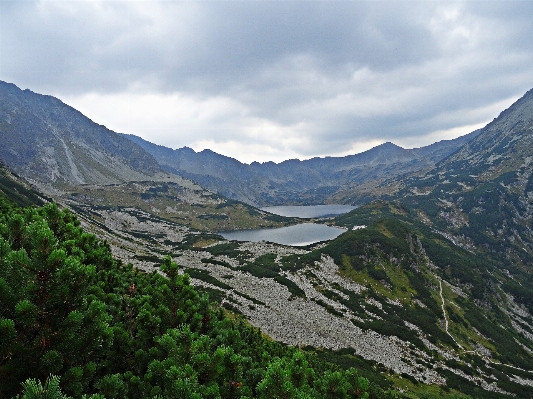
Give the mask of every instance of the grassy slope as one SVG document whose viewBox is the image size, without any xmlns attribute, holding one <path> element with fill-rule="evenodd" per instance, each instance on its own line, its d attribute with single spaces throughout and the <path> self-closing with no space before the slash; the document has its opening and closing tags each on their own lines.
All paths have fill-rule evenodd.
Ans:
<svg viewBox="0 0 533 399">
<path fill-rule="evenodd" d="M 515 313 L 517 306 L 508 296 L 504 288 L 517 283 L 502 272 L 503 265 L 496 259 L 467 251 L 453 244 L 419 221 L 415 215 L 400 203 L 377 202 L 357 209 L 335 219 L 339 225 L 350 226 L 367 225 L 367 228 L 348 232 L 326 246 L 323 251 L 333 256 L 337 264 L 341 265 L 341 273 L 357 282 L 371 288 L 371 295 L 384 304 L 388 300 L 398 301 L 404 305 L 401 311 L 388 312 L 385 305 L 379 315 L 384 319 L 367 326 L 385 334 L 396 335 L 420 344 L 413 331 L 405 325 L 404 320 L 418 326 L 432 343 L 440 347 L 447 347 L 459 355 L 459 359 L 445 361 L 442 373 L 447 376 L 450 385 L 457 388 L 466 382 L 460 382 L 446 370 L 446 366 L 462 369 L 467 373 L 474 376 L 480 372 L 495 376 L 499 379 L 498 386 L 506 391 L 521 394 L 525 388 L 502 377 L 501 370 L 508 374 L 510 369 L 496 363 L 512 364 L 526 370 L 533 369 L 532 343 L 527 337 L 531 332 L 532 319 L 528 312 Z M 522 377 L 531 379 L 532 375 L 526 371 Z M 468 388 L 465 392 L 475 394 L 475 388 Z M 524 287 L 526 297 L 532 293 Z M 518 322 L 522 333 L 515 328 Z M 448 333 L 445 327 L 446 320 L 448 324 Z M 491 358 L 482 356 L 490 354 Z"/>
</svg>

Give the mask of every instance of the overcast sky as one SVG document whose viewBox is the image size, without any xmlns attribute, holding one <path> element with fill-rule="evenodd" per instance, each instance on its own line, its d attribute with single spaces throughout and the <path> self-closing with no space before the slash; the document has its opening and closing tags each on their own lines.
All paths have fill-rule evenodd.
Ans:
<svg viewBox="0 0 533 399">
<path fill-rule="evenodd" d="M 455 138 L 485 125 L 533 86 L 533 1 L 186 1 L 0 1 L 0 79 L 39 93 L 54 95 L 114 131 L 134 134 L 158 144 L 174 148 L 188 146 L 198 151 L 206 148 L 248 163 L 323 156 L 340 156 L 361 152 L 388 140 L 405 148 L 421 147 L 443 139 Z"/>
</svg>

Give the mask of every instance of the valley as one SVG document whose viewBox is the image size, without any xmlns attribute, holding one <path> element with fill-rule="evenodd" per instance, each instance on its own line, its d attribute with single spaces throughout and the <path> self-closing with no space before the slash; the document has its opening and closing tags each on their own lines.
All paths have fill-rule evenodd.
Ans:
<svg viewBox="0 0 533 399">
<path fill-rule="evenodd" d="M 187 275 L 198 292 L 208 294 L 212 305 L 259 329 L 268 339 L 303 349 L 344 369 L 353 367 L 382 389 L 394 389 L 405 398 L 462 397 L 488 398 L 527 397 L 533 395 L 533 179 L 532 164 L 533 91 L 528 93 L 486 127 L 461 138 L 409 151 L 389 143 L 354 156 L 246 165 L 209 151 L 197 153 L 190 149 L 173 150 L 148 143 L 137 137 L 117 134 L 95 124 L 56 99 L 22 91 L 12 85 L 2 83 L 0 102 L 0 158 L 4 163 L 0 185 L 2 195 L 20 205 L 54 202 L 74 213 L 84 229 L 108 244 L 115 259 L 145 272 L 158 274 L 166 255 L 179 265 L 179 275 Z M 256 206 L 337 204 L 342 203 L 358 207 L 346 213 L 315 221 L 344 229 L 344 233 L 331 240 L 300 246 L 223 239 L 220 231 L 292 226 L 312 219 L 278 216 Z"/>
</svg>

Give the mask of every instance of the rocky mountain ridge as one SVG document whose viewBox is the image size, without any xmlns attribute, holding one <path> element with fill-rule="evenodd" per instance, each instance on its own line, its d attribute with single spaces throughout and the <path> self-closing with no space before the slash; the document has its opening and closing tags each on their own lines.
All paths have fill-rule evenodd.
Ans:
<svg viewBox="0 0 533 399">
<path fill-rule="evenodd" d="M 18 174 L 37 184 L 59 187 L 93 183 L 98 184 L 115 183 L 133 180 L 148 180 L 161 170 L 156 160 L 137 145 L 103 126 L 92 121 L 73 108 L 53 97 L 34 93 L 29 90 L 21 90 L 13 84 L 0 82 L 0 139 L 2 143 L 0 147 L 0 158 Z"/>
<path fill-rule="evenodd" d="M 189 253 L 182 260 L 187 272 L 197 277 L 196 283 L 218 296 L 226 306 L 241 312 L 275 339 L 292 344 L 299 343 L 339 350 L 328 338 L 332 334 L 338 343 L 357 335 L 354 330 L 372 331 L 373 341 L 380 350 L 364 352 L 366 338 L 360 336 L 358 342 L 344 343 L 365 359 L 374 361 L 397 374 L 403 373 L 416 381 L 444 385 L 480 397 L 530 396 L 533 383 L 531 371 L 533 347 L 532 215 L 533 183 L 531 135 L 533 100 L 530 92 L 478 133 L 471 142 L 430 168 L 384 186 L 385 194 L 394 202 L 374 202 L 335 219 L 336 223 L 351 230 L 329 243 L 289 255 L 270 255 L 259 245 L 217 243 L 203 248 L 201 262 L 194 261 Z M 299 321 L 291 312 L 292 307 L 313 316 L 309 322 Z M 272 282 L 266 283 L 268 277 L 285 286 L 289 293 L 283 295 Z M 395 380 L 398 385 L 411 391 L 414 387 Z M 350 333 L 335 335 L 336 327 Z M 244 255 L 253 247 L 256 256 Z M 252 283 L 248 274 L 260 279 Z M 268 289 L 259 289 L 264 284 L 270 284 Z M 208 284 L 206 276 L 215 277 Z M 278 309 L 279 297 L 284 306 Z"/>
<path fill-rule="evenodd" d="M 531 260 L 533 253 L 533 149 L 533 91 L 530 91 L 485 127 L 478 136 L 450 157 L 437 164 L 435 168 L 417 176 L 413 176 L 397 184 L 400 188 L 395 196 L 408 206 L 416 210 L 421 220 L 442 232 L 459 245 L 473 251 L 489 253 L 498 252 L 500 257 L 511 260 L 516 264 L 527 265 Z"/>
<path fill-rule="evenodd" d="M 165 216 L 187 227 L 216 230 L 276 226 L 289 222 L 255 210 L 246 205 L 227 200 L 180 176 L 162 170 L 156 159 L 130 140 L 92 121 L 76 110 L 53 97 L 34 93 L 29 90 L 22 90 L 12 84 L 0 81 L 0 158 L 9 168 L 59 203 L 81 210 L 90 207 L 105 212 L 122 207 L 133 208 L 160 216 Z"/>
<path fill-rule="evenodd" d="M 533 124 L 533 88 L 481 130 L 481 134 L 469 142 L 454 154 L 438 164 L 437 171 L 467 168 L 473 170 L 489 166 L 482 176 L 478 176 L 480 180 L 494 179 L 507 171 L 513 171 L 523 166 L 518 161 L 529 163 Z"/>
<path fill-rule="evenodd" d="M 193 180 L 203 186 L 228 198 L 259 206 L 281 204 L 317 204 L 338 201 L 339 193 L 365 186 L 374 187 L 387 178 L 426 169 L 456 150 L 475 136 L 476 132 L 454 140 L 444 141 L 416 149 L 406 150 L 391 143 L 386 143 L 363 153 L 344 157 L 314 158 L 306 161 L 290 160 L 276 164 L 272 162 L 245 164 L 208 150 L 197 153 L 189 148 L 174 150 L 152 144 L 134 136 L 118 134 L 92 121 L 56 98 L 22 90 L 12 84 L 0 82 L 0 133 L 3 145 L 0 149 L 0 158 L 17 173 L 45 190 L 51 187 L 58 189 L 86 184 L 112 184 L 130 181 L 158 180 L 163 172 L 174 174 Z"/>
<path fill-rule="evenodd" d="M 157 159 L 161 166 L 168 171 L 190 178 L 203 186 L 229 198 L 249 203 L 255 206 L 280 205 L 319 204 L 331 202 L 333 197 L 347 190 L 354 190 L 363 185 L 377 185 L 387 178 L 392 178 L 428 168 L 457 150 L 462 145 L 475 137 L 478 132 L 476 131 L 453 140 L 446 140 L 424 147 L 413 149 L 404 149 L 390 142 L 378 146 L 362 153 L 343 157 L 314 158 L 302 161 L 295 159 L 276 163 L 272 162 L 244 164 L 232 158 L 221 155 L 209 150 L 204 150 L 198 153 L 187 147 L 174 150 L 163 146 L 156 145 L 133 135 L 124 135 L 143 148 Z"/>
</svg>

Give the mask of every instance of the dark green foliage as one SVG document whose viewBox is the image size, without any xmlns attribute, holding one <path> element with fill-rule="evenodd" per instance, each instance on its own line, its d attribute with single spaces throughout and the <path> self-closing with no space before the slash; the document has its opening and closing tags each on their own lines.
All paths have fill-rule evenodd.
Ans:
<svg viewBox="0 0 533 399">
<path fill-rule="evenodd" d="M 283 276 L 279 276 L 274 277 L 274 280 L 280 284 L 285 285 L 288 289 L 291 294 L 296 297 L 300 297 L 305 298 L 305 292 L 295 283 L 287 278 Z"/>
<path fill-rule="evenodd" d="M 406 327 L 404 321 L 419 327 L 431 343 L 457 348 L 456 342 L 444 331 L 441 303 L 438 299 L 439 284 L 435 278 L 439 277 L 461 288 L 467 297 L 455 296 L 453 300 L 461 311 L 457 311 L 448 297 L 446 301 L 447 316 L 453 336 L 464 344 L 472 341 L 466 332 L 476 329 L 495 346 L 494 356 L 498 361 L 529 370 L 533 367 L 533 358 L 521 345 L 529 346 L 530 342 L 516 332 L 508 315 L 502 309 L 502 291 L 512 294 L 516 302 L 533 309 L 532 278 L 527 265 L 521 268 L 514 262 L 517 258 L 509 256 L 511 246 L 505 247 L 505 240 L 487 235 L 484 228 L 501 229 L 502 216 L 508 220 L 517 219 L 513 212 L 523 206 L 514 194 L 488 183 L 480 188 L 462 195 L 460 199 L 447 201 L 458 204 L 467 212 L 476 207 L 485 208 L 480 221 L 463 226 L 461 232 L 474 239 L 475 243 L 491 243 L 485 248 L 499 255 L 491 257 L 484 251 L 467 251 L 449 241 L 417 220 L 417 213 L 409 209 L 420 209 L 433 221 L 438 220 L 441 209 L 448 210 L 443 202 L 439 203 L 429 195 L 403 199 L 404 206 L 397 203 L 376 202 L 357 209 L 336 219 L 346 226 L 367 224 L 367 228 L 348 232 L 329 243 L 323 250 L 334 258 L 341 271 L 349 275 L 369 277 L 389 285 L 391 291 L 402 296 L 402 287 L 393 285 L 401 281 L 405 286 L 405 279 L 392 281 L 394 270 L 400 270 L 408 279 L 407 287 L 418 302 L 402 307 L 392 307 L 384 301 L 382 294 L 370 289 L 368 294 L 383 305 L 382 311 L 361 303 L 361 298 L 349 293 L 349 300 L 339 300 L 360 317 L 365 318 L 361 311 L 363 306 L 383 319 L 364 323 L 353 321 L 360 328 L 370 328 L 385 335 L 396 335 L 428 353 L 428 349 L 418 337 L 418 333 Z M 475 374 L 483 364 L 478 356 L 468 362 L 450 365 L 469 374 Z M 497 383 L 520 397 L 526 389 L 501 377 Z M 483 397 L 480 389 L 462 390 L 462 379 L 450 374 L 452 387 L 475 396 Z M 436 226 L 444 231 L 449 227 L 443 218 Z M 510 185 L 513 176 L 504 174 L 502 182 Z M 508 278 L 500 269 L 510 270 L 514 278 Z M 526 259 L 527 253 L 522 248 L 520 260 Z M 529 327 L 523 323 L 522 328 L 529 332 Z"/>
<path fill-rule="evenodd" d="M 69 398 L 62 394 L 60 387 L 60 378 L 56 376 L 52 376 L 47 379 L 44 385 L 39 381 L 37 380 L 30 379 L 23 383 L 22 385 L 24 389 L 24 395 L 22 395 L 21 399 L 67 399 Z"/>
<path fill-rule="evenodd" d="M 242 270 L 246 271 L 255 276 L 260 278 L 264 277 L 268 277 L 273 278 L 277 277 L 280 267 L 275 261 L 277 254 L 266 254 L 260 256 L 250 263 L 244 266 Z"/>
<path fill-rule="evenodd" d="M 341 312 L 337 310 L 332 306 L 319 299 L 312 298 L 311 300 L 315 302 L 324 308 L 327 312 L 339 317 L 341 317 L 345 315 Z"/>
<path fill-rule="evenodd" d="M 471 396 L 475 398 L 492 399 L 500 399 L 516 397 L 513 395 L 507 395 L 497 392 L 493 392 L 485 390 L 482 388 L 477 386 L 472 382 L 446 369 L 442 369 L 437 368 L 437 371 L 447 379 L 447 384 L 448 388 L 452 388 L 457 390 L 463 393 Z M 531 393 L 529 389 L 528 395 Z M 527 398 L 528 396 L 524 396 L 522 397 Z M 448 396 L 444 396 L 445 398 Z"/>
<path fill-rule="evenodd" d="M 191 268 L 185 269 L 185 271 L 190 277 L 191 277 L 199 279 L 208 283 L 212 284 L 217 287 L 219 287 L 223 289 L 231 289 L 230 285 L 225 284 L 216 278 L 211 276 L 208 272 L 203 270 Z"/>
<path fill-rule="evenodd" d="M 216 214 L 210 213 L 212 214 L 203 214 L 198 216 L 199 219 L 204 220 L 228 220 L 229 218 L 229 216 L 225 214 Z"/>
<path fill-rule="evenodd" d="M 307 266 L 313 266 L 316 262 L 321 260 L 322 254 L 319 250 L 316 250 L 303 255 L 291 255 L 285 256 L 281 259 L 282 265 L 281 270 L 296 271 L 301 269 Z"/>
<path fill-rule="evenodd" d="M 0 245 L 4 248 L 0 264 L 0 301 L 3 305 L 0 311 L 0 324 L 10 330 L 14 325 L 17 335 L 3 351 L 3 356 L 0 362 L 0 380 L 7 383 L 7 392 L 14 393 L 13 389 L 19 387 L 20 382 L 30 377 L 36 377 L 42 380 L 50 373 L 74 375 L 76 370 L 87 365 L 89 359 L 99 360 L 98 353 L 110 346 L 113 334 L 108 324 L 110 318 L 101 299 L 90 294 L 90 286 L 96 275 L 96 269 L 92 262 L 93 258 L 99 258 L 102 252 L 109 254 L 109 249 L 81 231 L 76 220 L 71 214 L 61 212 L 53 204 L 38 210 L 30 209 L 21 213 L 13 211 L 4 220 L 7 233 L 0 236 Z M 79 378 L 64 378 L 65 388 L 73 390 L 87 382 L 81 375 Z M 72 246 L 72 240 L 78 240 L 77 249 Z M 100 264 L 105 267 L 107 261 L 101 257 Z"/>
<path fill-rule="evenodd" d="M 187 249 L 196 250 L 199 249 L 195 247 L 196 244 L 203 241 L 215 240 L 218 241 L 224 239 L 220 235 L 214 234 L 202 232 L 203 233 L 191 233 L 187 234 L 183 240 L 177 244 L 173 242 L 171 243 L 176 245 L 175 246 L 176 249 Z M 204 249 L 210 249 L 210 247 Z"/>
<path fill-rule="evenodd" d="M 354 269 L 359 270 L 368 266 L 368 260 L 374 261 L 374 266 L 368 269 L 369 274 L 375 276 L 377 280 L 383 280 L 388 283 L 390 282 L 387 276 L 380 269 L 378 261 L 392 258 L 397 259 L 400 265 L 409 265 L 415 261 L 414 257 L 410 254 L 410 249 L 406 238 L 410 232 L 401 222 L 393 219 L 383 219 L 373 228 L 350 231 L 340 236 L 327 245 L 323 251 L 333 257 L 335 261 L 338 265 L 344 265 L 343 257 L 348 256 L 351 264 Z"/>
<path fill-rule="evenodd" d="M 347 213 L 334 218 L 336 224 L 343 226 L 365 225 L 369 226 L 383 219 L 396 219 L 400 215 L 405 215 L 409 213 L 408 209 L 403 206 L 402 204 L 382 201 L 376 201 L 369 205 L 357 208 Z"/>
<path fill-rule="evenodd" d="M 225 255 L 235 259 L 239 259 L 243 263 L 245 257 L 249 254 L 245 251 L 241 251 L 237 249 L 241 246 L 235 242 L 229 242 L 227 243 L 219 244 L 205 248 L 205 250 L 209 251 L 213 256 Z"/>
<path fill-rule="evenodd" d="M 526 276 L 524 279 L 526 284 L 522 283 L 522 284 L 515 281 L 511 280 L 506 281 L 503 286 L 503 289 L 513 295 L 513 296 L 517 302 L 525 305 L 529 310 L 533 309 L 533 291 L 531 288 L 533 284 L 531 276 Z"/>
<path fill-rule="evenodd" d="M 232 269 L 237 269 L 227 262 L 223 261 L 220 261 L 216 259 L 208 258 L 202 258 L 201 261 L 202 263 L 209 264 L 214 264 L 219 265 Z"/>
<path fill-rule="evenodd" d="M 366 360 L 359 356 L 355 355 L 353 349 L 343 349 L 338 351 L 326 350 L 317 351 L 318 359 L 336 364 L 344 370 L 353 369 L 357 369 L 359 375 L 364 377 L 374 385 L 386 390 L 392 389 L 392 383 L 383 376 L 380 372 L 386 372 L 386 368 L 378 364 L 378 363 Z"/>
<path fill-rule="evenodd" d="M 505 320 L 506 316 L 503 312 L 497 310 L 492 314 L 484 314 L 477 308 L 468 303 L 462 304 L 465 309 L 465 315 L 470 324 L 491 340 L 498 343 L 499 360 L 504 363 L 510 363 L 526 369 L 531 369 L 532 365 L 531 357 L 521 347 L 516 345 L 516 340 L 518 340 L 519 336 L 510 332 L 507 328 L 502 327 L 501 323 Z"/>
<path fill-rule="evenodd" d="M 11 176 L 9 172 L 0 160 L 0 198 L 4 198 L 15 205 L 19 206 L 42 205 L 44 202 L 41 196 L 35 191 L 16 181 L 17 176 Z"/>
<path fill-rule="evenodd" d="M 158 272 L 148 274 L 113 260 L 108 245 L 83 232 L 74 216 L 51 205 L 38 209 L 17 209 L 0 202 L 0 319 L 0 398 L 11 398 L 19 394 L 24 398 L 80 398 L 87 394 L 94 399 L 113 398 L 180 398 L 308 397 L 312 398 L 349 397 L 389 398 L 394 396 L 372 385 L 354 369 L 342 370 L 316 360 L 305 352 L 264 339 L 259 331 L 242 322 L 229 320 L 220 308 L 216 309 L 189 284 L 189 274 L 183 274 L 169 256 L 164 259 Z M 273 270 L 274 258 L 265 256 L 254 262 L 253 267 Z M 295 295 L 299 294 L 288 279 L 280 279 Z M 222 252 L 233 248 L 214 248 Z"/>
</svg>

